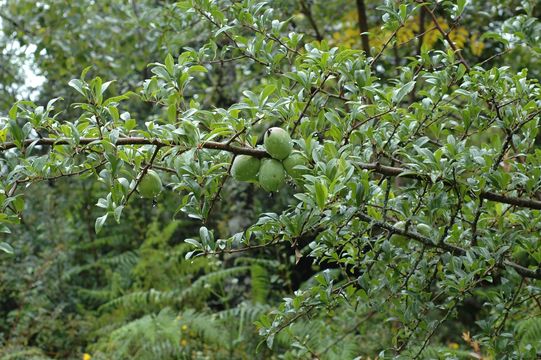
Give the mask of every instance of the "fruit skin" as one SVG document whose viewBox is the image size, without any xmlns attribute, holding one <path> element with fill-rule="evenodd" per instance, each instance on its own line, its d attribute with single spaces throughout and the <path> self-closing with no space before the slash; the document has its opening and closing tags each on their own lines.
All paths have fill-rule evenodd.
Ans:
<svg viewBox="0 0 541 360">
<path fill-rule="evenodd" d="M 270 192 L 276 191 L 284 184 L 286 172 L 281 162 L 277 160 L 273 159 L 264 159 L 261 163 L 259 174 L 259 182 L 263 189 Z"/>
<path fill-rule="evenodd" d="M 153 170 L 148 170 L 140 182 L 138 186 L 138 190 L 140 194 L 143 198 L 153 198 L 161 192 L 162 188 L 162 183 L 160 178 L 158 174 Z"/>
<path fill-rule="evenodd" d="M 286 171 L 293 179 L 298 180 L 302 180 L 302 175 L 306 172 L 301 169 L 294 169 L 298 165 L 305 165 L 306 161 L 303 155 L 299 152 L 293 152 L 283 161 L 283 165 Z"/>
<path fill-rule="evenodd" d="M 257 175 L 259 171 L 261 163 L 259 159 L 248 155 L 239 155 L 235 157 L 235 158 L 231 167 L 231 174 L 236 180 L 241 181 L 257 181 Z"/>
<path fill-rule="evenodd" d="M 279 160 L 283 160 L 288 157 L 291 153 L 293 147 L 293 143 L 288 133 L 284 129 L 277 127 L 273 127 L 268 129 L 265 133 L 264 140 L 264 145 L 267 152 L 274 158 Z"/>
</svg>

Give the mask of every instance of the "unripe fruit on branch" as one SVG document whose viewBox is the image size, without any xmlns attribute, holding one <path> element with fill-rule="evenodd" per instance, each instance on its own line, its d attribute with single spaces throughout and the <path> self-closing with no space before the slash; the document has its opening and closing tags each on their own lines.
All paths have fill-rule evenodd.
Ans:
<svg viewBox="0 0 541 360">
<path fill-rule="evenodd" d="M 281 162 L 274 159 L 263 159 L 261 162 L 261 166 L 259 172 L 259 182 L 263 189 L 270 192 L 276 191 L 284 184 L 285 176 L 285 171 L 283 166 Z"/>
<path fill-rule="evenodd" d="M 299 152 L 293 152 L 283 161 L 283 165 L 286 171 L 293 179 L 298 180 L 302 180 L 302 175 L 306 172 L 302 169 L 297 169 L 294 167 L 301 165 L 306 165 L 306 160 L 303 155 Z"/>
<path fill-rule="evenodd" d="M 162 188 L 162 183 L 160 178 L 158 174 L 153 170 L 148 170 L 140 182 L 138 186 L 138 190 L 140 194 L 143 198 L 153 198 L 157 196 L 161 192 Z"/>
<path fill-rule="evenodd" d="M 283 160 L 289 156 L 291 152 L 293 147 L 293 143 L 288 133 L 284 129 L 277 127 L 273 127 L 268 129 L 265 133 L 264 140 L 264 146 L 267 152 L 274 158 L 279 160 Z"/>
<path fill-rule="evenodd" d="M 231 167 L 231 176 L 238 181 L 257 181 L 257 175 L 259 171 L 260 167 L 260 159 L 247 155 L 239 155 L 235 157 L 235 158 Z"/>
</svg>

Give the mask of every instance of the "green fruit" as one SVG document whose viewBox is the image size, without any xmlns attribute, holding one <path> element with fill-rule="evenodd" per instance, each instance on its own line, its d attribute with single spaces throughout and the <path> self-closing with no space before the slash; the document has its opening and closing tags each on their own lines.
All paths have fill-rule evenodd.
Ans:
<svg viewBox="0 0 541 360">
<path fill-rule="evenodd" d="M 236 180 L 241 181 L 257 181 L 257 175 L 259 171 L 260 167 L 260 159 L 247 155 L 237 155 L 234 160 L 231 169 L 231 174 Z"/>
<path fill-rule="evenodd" d="M 259 174 L 259 182 L 263 189 L 267 191 L 272 192 L 277 190 L 283 185 L 285 178 L 285 170 L 281 162 L 274 159 L 264 159 L 261 163 Z"/>
<path fill-rule="evenodd" d="M 264 145 L 267 152 L 274 158 L 279 160 L 283 160 L 289 156 L 291 152 L 293 147 L 293 143 L 288 133 L 283 129 L 278 127 L 274 127 L 267 130 L 264 137 Z"/>
<path fill-rule="evenodd" d="M 143 198 L 153 198 L 157 196 L 161 192 L 162 188 L 162 183 L 160 178 L 158 174 L 153 170 L 148 170 L 140 182 L 138 186 L 138 190 L 140 194 Z"/>
<path fill-rule="evenodd" d="M 283 165 L 286 171 L 293 179 L 297 180 L 302 179 L 302 176 L 305 172 L 305 170 L 301 169 L 294 168 L 299 165 L 305 165 L 306 161 L 303 155 L 299 152 L 293 152 L 283 161 Z"/>
</svg>

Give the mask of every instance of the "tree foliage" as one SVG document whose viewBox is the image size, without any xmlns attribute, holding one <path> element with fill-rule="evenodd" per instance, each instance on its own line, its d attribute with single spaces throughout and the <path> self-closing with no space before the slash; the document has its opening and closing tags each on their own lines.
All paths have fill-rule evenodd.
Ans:
<svg viewBox="0 0 541 360">
<path fill-rule="evenodd" d="M 8 0 L 1 10 L 3 46 L 34 47 L 33 64 L 46 81 L 30 99 L 22 98 L 25 82 L 18 55 L 5 50 L 0 56 L 9 65 L 0 77 L 0 164 L 1 298 L 0 353 L 5 358 L 96 358 L 180 359 L 203 358 L 229 359 L 478 358 L 488 359 L 535 358 L 541 354 L 540 289 L 541 152 L 539 142 L 541 95 L 538 67 L 541 37 L 540 8 L 534 1 L 320 1 L 181 1 L 41 2 Z M 245 155 L 269 163 L 264 134 L 272 127 L 283 128 L 292 139 L 294 155 L 300 157 L 279 189 L 231 174 L 234 160 Z M 165 189 L 153 199 L 137 190 L 143 181 L 157 173 Z M 285 154 L 272 162 L 284 174 Z"/>
</svg>

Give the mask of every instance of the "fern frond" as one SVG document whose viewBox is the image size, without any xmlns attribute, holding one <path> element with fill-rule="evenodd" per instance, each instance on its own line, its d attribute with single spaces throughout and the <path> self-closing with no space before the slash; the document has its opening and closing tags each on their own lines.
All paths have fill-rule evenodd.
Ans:
<svg viewBox="0 0 541 360">
<path fill-rule="evenodd" d="M 111 332 L 109 336 L 94 346 L 94 350 L 105 355 L 109 358 L 120 359 L 140 359 L 144 360 L 159 359 L 174 359 L 178 358 L 182 350 L 180 346 L 180 342 L 181 332 L 178 319 L 173 311 L 169 308 L 165 308 L 156 315 L 147 315 L 130 322 Z"/>
<path fill-rule="evenodd" d="M 250 268 L 251 274 L 252 300 L 256 303 L 265 303 L 269 294 L 270 290 L 270 279 L 269 274 L 266 268 L 258 264 L 253 264 Z"/>
<path fill-rule="evenodd" d="M 237 265 L 243 264 L 248 265 L 258 264 L 269 269 L 276 268 L 282 264 L 279 261 L 275 260 L 259 258 L 243 257 L 236 257 L 235 260 L 234 264 Z"/>
<path fill-rule="evenodd" d="M 106 303 L 99 308 L 99 311 L 104 312 L 109 311 L 117 307 L 123 307 L 131 309 L 136 309 L 143 308 L 149 305 L 154 305 L 165 306 L 172 305 L 175 301 L 174 299 L 178 297 L 181 292 L 180 290 L 160 291 L 153 289 L 146 291 L 136 291 L 117 298 Z"/>
<path fill-rule="evenodd" d="M 247 323 L 253 324 L 259 317 L 270 310 L 271 306 L 267 304 L 254 304 L 250 302 L 242 302 L 237 306 L 233 308 L 221 311 L 216 313 L 217 317 L 226 321 L 233 319 L 237 320 L 242 319 Z"/>
<path fill-rule="evenodd" d="M 9 346 L 4 348 L 0 349 L 0 358 L 3 360 L 50 360 L 51 358 L 45 355 L 41 349 L 33 347 L 29 347 Z"/>
<path fill-rule="evenodd" d="M 518 341 L 520 350 L 526 350 L 531 351 L 532 348 L 537 354 L 541 354 L 541 317 L 533 317 L 521 321 L 515 326 L 516 337 Z"/>
<path fill-rule="evenodd" d="M 165 306 L 178 305 L 183 303 L 188 300 L 196 297 L 200 300 L 206 299 L 210 293 L 212 288 L 219 284 L 223 284 L 225 280 L 246 272 L 251 268 L 247 266 L 241 266 L 217 271 L 200 277 L 185 289 L 178 289 L 167 291 L 161 291 L 153 289 L 146 291 L 136 291 L 113 300 L 103 305 L 99 310 L 104 311 L 120 306 L 132 308 L 138 308 L 145 307 L 149 305 Z"/>
<path fill-rule="evenodd" d="M 122 235 L 118 233 L 112 235 L 106 236 L 102 236 L 90 242 L 83 242 L 77 245 L 75 249 L 79 251 L 86 251 L 94 249 L 111 247 L 116 248 L 120 247 L 126 244 L 130 240 L 126 235 Z"/>
<path fill-rule="evenodd" d="M 427 346 L 424 350 L 421 355 L 421 359 L 430 360 L 435 359 L 439 359 L 443 360 L 448 359 L 467 360 L 476 359 L 479 355 L 467 350 L 456 349 L 452 349 L 447 347 L 437 346 Z"/>
<path fill-rule="evenodd" d="M 110 301 L 114 298 L 114 294 L 108 289 L 94 289 L 78 288 L 77 293 L 82 299 L 89 302 L 98 303 L 104 303 Z"/>
<path fill-rule="evenodd" d="M 62 280 L 69 281 L 72 277 L 77 275 L 84 271 L 92 269 L 98 267 L 104 267 L 104 265 L 109 265 L 105 268 L 114 268 L 120 271 L 125 271 L 130 269 L 136 264 L 139 259 L 139 254 L 135 251 L 129 251 L 121 254 L 115 255 L 108 257 L 103 257 L 95 262 L 88 264 L 80 266 L 73 267 L 69 269 L 69 271 L 64 272 L 62 276 Z"/>
<path fill-rule="evenodd" d="M 213 272 L 209 274 L 204 275 L 199 278 L 194 282 L 187 289 L 183 290 L 180 296 L 179 301 L 183 301 L 196 295 L 208 293 L 209 289 L 219 284 L 223 284 L 225 280 L 247 272 L 251 269 L 247 266 L 232 267 L 234 268 L 225 269 Z"/>
</svg>

